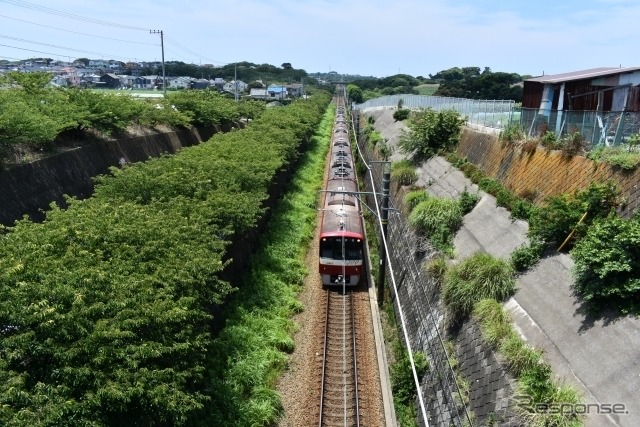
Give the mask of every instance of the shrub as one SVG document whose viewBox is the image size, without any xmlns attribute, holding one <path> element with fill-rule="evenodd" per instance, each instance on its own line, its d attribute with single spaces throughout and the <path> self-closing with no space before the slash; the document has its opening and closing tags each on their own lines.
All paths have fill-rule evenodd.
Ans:
<svg viewBox="0 0 640 427">
<path fill-rule="evenodd" d="M 559 143 L 557 135 L 552 131 L 548 131 L 548 130 L 543 134 L 542 135 L 541 140 L 541 144 L 546 148 L 550 150 L 556 149 L 559 147 Z"/>
<path fill-rule="evenodd" d="M 426 234 L 435 247 L 440 250 L 451 250 L 453 234 L 460 226 L 462 222 L 462 213 L 459 203 L 454 200 L 434 197 L 426 200 L 418 204 L 413 210 L 409 216 L 409 222 L 419 232 Z"/>
<path fill-rule="evenodd" d="M 591 303 L 593 311 L 613 305 L 618 307 L 624 312 L 638 312 L 640 307 L 640 259 L 637 255 L 640 251 L 640 221 L 636 218 L 627 221 L 614 215 L 613 217 L 596 221 L 589 229 L 583 239 L 577 242 L 571 253 L 575 262 L 574 272 L 575 282 L 575 288 L 585 301 Z"/>
<path fill-rule="evenodd" d="M 527 139 L 527 140 L 523 142 L 521 147 L 523 152 L 527 153 L 531 153 L 535 152 L 538 146 L 538 141 L 534 139 Z"/>
<path fill-rule="evenodd" d="M 394 399 L 398 399 L 403 404 L 408 404 L 414 400 L 417 392 L 411 366 L 411 362 L 407 351 L 403 349 L 401 358 L 391 367 L 391 377 Z M 423 377 L 429 368 L 428 360 L 425 354 L 421 352 L 413 352 L 414 365 L 419 379 Z"/>
<path fill-rule="evenodd" d="M 590 151 L 587 156 L 589 159 L 600 162 L 604 162 L 620 169 L 629 171 L 634 170 L 640 165 L 640 152 L 635 149 L 634 145 L 630 144 L 628 146 L 622 145 L 621 146 L 607 147 L 602 146 Z"/>
<path fill-rule="evenodd" d="M 529 244 L 521 246 L 513 251 L 511 254 L 510 259 L 511 264 L 516 271 L 524 271 L 537 264 L 544 252 L 545 244 L 538 240 L 532 240 Z"/>
<path fill-rule="evenodd" d="M 464 190 L 461 194 L 459 201 L 460 207 L 463 215 L 465 215 L 473 210 L 473 209 L 480 199 L 480 195 L 477 193 L 471 193 L 467 191 L 466 186 Z"/>
<path fill-rule="evenodd" d="M 388 160 L 392 153 L 392 148 L 388 145 L 386 140 L 383 140 L 378 144 L 377 149 L 378 153 L 383 160 Z M 415 179 L 417 180 L 417 175 Z"/>
<path fill-rule="evenodd" d="M 584 147 L 585 143 L 580 132 L 578 130 L 574 131 L 564 138 L 562 145 L 562 150 L 564 155 L 569 156 L 573 156 L 579 153 Z"/>
<path fill-rule="evenodd" d="M 383 141 L 383 139 L 380 133 L 374 130 L 370 130 L 372 131 L 367 132 L 367 139 L 369 143 L 369 147 L 372 148 L 376 147 L 377 144 Z"/>
<path fill-rule="evenodd" d="M 402 160 L 397 162 L 392 163 L 391 168 L 391 178 L 400 185 L 411 185 L 417 181 L 418 177 L 416 172 L 415 167 L 409 160 Z"/>
<path fill-rule="evenodd" d="M 499 140 L 508 142 L 513 143 L 524 139 L 524 132 L 521 125 L 518 123 L 510 123 L 500 132 L 499 136 Z"/>
<path fill-rule="evenodd" d="M 536 210 L 530 221 L 529 237 L 534 238 L 546 243 L 553 243 L 562 242 L 575 229 L 571 244 L 583 236 L 589 224 L 599 218 L 603 218 L 614 212 L 621 202 L 617 186 L 613 181 L 604 183 L 593 183 L 586 189 L 578 192 L 573 195 L 565 194 L 549 197 L 546 206 Z M 587 215 L 581 224 L 578 224 L 582 216 L 586 211 Z"/>
<path fill-rule="evenodd" d="M 454 316 L 459 318 L 468 315 L 472 310 L 475 303 L 486 298 L 491 298 L 502 300 L 512 295 L 515 290 L 515 273 L 512 266 L 507 262 L 485 253 L 477 252 L 460 263 L 449 268 L 445 276 L 443 292 L 443 300 Z"/>
<path fill-rule="evenodd" d="M 481 189 L 494 196 L 497 196 L 500 191 L 503 190 L 502 184 L 498 181 L 494 179 L 486 177 L 484 177 L 479 180 L 478 184 Z"/>
<path fill-rule="evenodd" d="M 408 118 L 410 113 L 410 109 L 397 109 L 393 114 L 393 118 L 397 121 L 402 121 Z"/>
<path fill-rule="evenodd" d="M 429 108 L 412 114 L 408 123 L 409 131 L 404 133 L 398 144 L 402 151 L 412 156 L 415 161 L 422 161 L 431 157 L 441 150 L 447 150 L 453 147 L 458 143 L 461 126 L 465 123 L 459 113 L 453 110 L 445 110 L 437 112 Z"/>
</svg>

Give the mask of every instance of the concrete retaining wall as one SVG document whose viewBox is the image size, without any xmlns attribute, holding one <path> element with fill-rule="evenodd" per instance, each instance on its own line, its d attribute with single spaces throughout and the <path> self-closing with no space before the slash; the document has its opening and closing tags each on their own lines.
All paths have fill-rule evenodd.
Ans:
<svg viewBox="0 0 640 427">
<path fill-rule="evenodd" d="M 499 137 L 468 128 L 464 128 L 457 152 L 479 167 L 489 176 L 500 180 L 504 185 L 518 194 L 535 191 L 537 195 L 534 201 L 539 202 L 548 196 L 568 193 L 587 188 L 591 182 L 600 182 L 608 180 L 616 181 L 628 203 L 626 209 L 620 212 L 622 216 L 629 217 L 635 209 L 640 208 L 640 169 L 629 172 L 590 160 L 582 156 L 566 156 L 559 150 L 549 151 L 541 147 L 530 153 L 525 152 L 517 145 L 497 141 Z"/>
<path fill-rule="evenodd" d="M 90 196 L 93 191 L 92 177 L 109 172 L 109 167 L 118 166 L 121 158 L 129 163 L 143 161 L 151 157 L 157 157 L 165 153 L 174 153 L 184 147 L 197 144 L 208 139 L 220 129 L 212 128 L 192 128 L 192 129 L 158 133 L 150 135 L 109 141 L 98 142 L 45 158 L 36 162 L 20 165 L 0 172 L 0 224 L 9 225 L 26 215 L 35 222 L 44 219 L 44 211 L 53 202 L 65 207 L 64 194 L 82 199 Z"/>
</svg>

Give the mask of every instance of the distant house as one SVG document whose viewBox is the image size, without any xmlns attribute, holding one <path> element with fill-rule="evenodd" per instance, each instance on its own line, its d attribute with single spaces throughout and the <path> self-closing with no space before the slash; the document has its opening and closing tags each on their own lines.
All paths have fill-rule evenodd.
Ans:
<svg viewBox="0 0 640 427">
<path fill-rule="evenodd" d="M 85 87 L 93 87 L 100 86 L 104 85 L 100 81 L 101 76 L 94 73 L 85 73 L 80 76 L 80 80 L 79 85 Z"/>
<path fill-rule="evenodd" d="M 89 62 L 88 67 L 94 69 L 104 68 L 108 68 L 110 64 L 109 61 L 101 60 L 89 60 Z"/>
<path fill-rule="evenodd" d="M 602 67 L 597 68 L 532 78 L 524 81 L 522 107 L 523 121 L 526 125 L 530 134 L 540 133 L 540 129 L 553 131 L 558 135 L 579 131 L 589 142 L 609 144 L 621 142 L 624 137 L 631 132 L 638 132 L 638 129 L 630 130 L 631 122 L 627 120 L 628 113 L 633 113 L 635 122 L 640 116 L 640 67 Z"/>
<path fill-rule="evenodd" d="M 183 77 L 177 77 L 171 78 L 167 80 L 168 88 L 173 89 L 187 89 L 191 88 L 191 83 L 193 79 L 189 77 L 181 76 Z"/>
<path fill-rule="evenodd" d="M 133 88 L 144 89 L 162 89 L 162 77 L 155 75 L 148 76 L 138 76 L 134 81 Z"/>
<path fill-rule="evenodd" d="M 285 86 L 288 92 L 291 97 L 301 97 L 303 93 L 302 94 L 303 89 L 303 85 L 298 83 L 293 83 L 295 84 L 289 84 Z"/>
<path fill-rule="evenodd" d="M 121 87 L 121 81 L 120 77 L 114 74 L 110 73 L 104 73 L 100 78 L 100 82 L 104 83 L 104 87 L 111 89 L 117 89 Z"/>
<path fill-rule="evenodd" d="M 269 99 L 278 100 L 287 98 L 288 94 L 286 86 L 282 85 L 270 85 L 267 89 L 267 94 L 268 92 Z"/>
<path fill-rule="evenodd" d="M 231 80 L 233 81 L 226 82 L 223 86 L 223 90 L 227 92 L 234 93 L 236 92 L 240 93 L 245 91 L 248 85 L 242 81 L 240 80 L 237 81 L 237 86 L 235 80 Z"/>
<path fill-rule="evenodd" d="M 124 88 L 133 88 L 135 83 L 136 76 L 126 75 L 121 75 L 119 76 L 120 82 L 120 86 Z"/>
<path fill-rule="evenodd" d="M 191 79 L 190 85 L 192 89 L 208 89 L 211 85 L 211 84 L 210 80 L 202 78 L 203 79 Z"/>
<path fill-rule="evenodd" d="M 250 91 L 250 98 L 255 99 L 263 99 L 261 100 L 269 99 L 269 97 L 268 93 L 266 89 L 258 88 L 252 88 Z"/>
<path fill-rule="evenodd" d="M 215 78 L 210 82 L 210 86 L 216 89 L 216 90 L 223 91 L 225 83 L 225 80 L 222 78 Z"/>
</svg>

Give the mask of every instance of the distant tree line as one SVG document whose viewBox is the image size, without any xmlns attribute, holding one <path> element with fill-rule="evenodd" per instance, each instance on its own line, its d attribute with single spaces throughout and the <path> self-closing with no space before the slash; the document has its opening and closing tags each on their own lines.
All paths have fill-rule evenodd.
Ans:
<svg viewBox="0 0 640 427">
<path fill-rule="evenodd" d="M 441 96 L 477 99 L 510 99 L 520 103 L 522 99 L 522 86 L 520 83 L 529 76 L 522 76 L 516 73 L 496 72 L 492 72 L 488 66 L 481 72 L 479 67 L 454 67 L 428 76 L 433 80 L 441 84 L 434 95 Z"/>
<path fill-rule="evenodd" d="M 383 78 L 365 78 L 355 80 L 348 85 L 349 94 L 352 100 L 359 103 L 374 98 L 387 95 L 402 94 L 419 94 L 418 86 L 428 84 L 437 84 L 438 88 L 433 95 L 437 96 L 456 97 L 474 99 L 510 99 L 520 103 L 522 99 L 522 81 L 530 76 L 524 76 L 516 73 L 498 72 L 492 72 L 489 67 L 485 67 L 483 71 L 478 67 L 454 67 L 449 69 L 440 71 L 435 74 L 429 74 L 428 78 L 421 76 L 415 77 L 404 74 L 399 74 Z"/>
</svg>

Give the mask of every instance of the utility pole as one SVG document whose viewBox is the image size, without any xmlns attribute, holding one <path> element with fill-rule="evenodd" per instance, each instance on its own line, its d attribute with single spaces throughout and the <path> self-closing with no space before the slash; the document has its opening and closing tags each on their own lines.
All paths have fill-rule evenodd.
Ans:
<svg viewBox="0 0 640 427">
<path fill-rule="evenodd" d="M 379 252 L 379 257 L 380 261 L 379 263 L 377 297 L 379 307 L 382 307 L 384 299 L 384 287 L 386 271 L 386 253 L 384 245 L 384 241 L 387 237 L 388 216 L 389 208 L 390 178 L 390 174 L 386 169 L 383 173 L 382 188 L 383 193 L 381 203 L 381 220 L 382 228 L 381 233 L 384 237 L 384 240 L 380 237 Z"/>
<path fill-rule="evenodd" d="M 161 41 L 162 61 L 162 66 L 163 88 L 163 93 L 166 98 L 166 87 L 165 66 L 164 50 L 163 37 L 163 31 L 161 30 L 150 30 L 151 35 L 152 34 L 160 34 Z"/>
<path fill-rule="evenodd" d="M 234 74 L 235 92 L 235 102 L 238 102 L 238 90 L 237 71 L 237 63 L 238 62 L 234 63 Z"/>
</svg>

